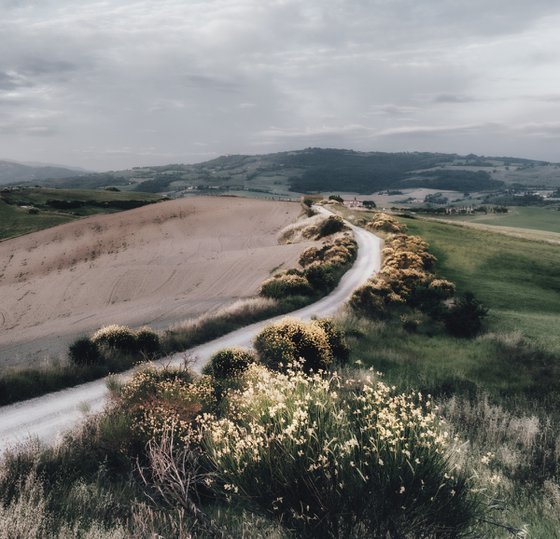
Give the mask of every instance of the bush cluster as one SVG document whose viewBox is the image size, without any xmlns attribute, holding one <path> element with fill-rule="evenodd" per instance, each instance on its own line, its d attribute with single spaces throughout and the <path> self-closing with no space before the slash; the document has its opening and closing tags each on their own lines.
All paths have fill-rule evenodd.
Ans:
<svg viewBox="0 0 560 539">
<path fill-rule="evenodd" d="M 318 233 L 318 238 L 322 238 L 342 231 L 345 227 L 344 221 L 341 217 L 337 216 L 330 216 L 320 223 Z"/>
<path fill-rule="evenodd" d="M 482 322 L 488 311 L 472 294 L 467 293 L 464 298 L 454 301 L 450 307 L 447 303 L 454 298 L 456 290 L 454 283 L 436 277 L 433 272 L 437 260 L 428 250 L 428 244 L 419 237 L 398 232 L 389 234 L 385 242 L 383 265 L 380 271 L 363 286 L 356 290 L 350 300 L 350 307 L 359 314 L 372 318 L 387 318 L 399 307 L 407 307 L 420 310 L 436 320 L 443 321 L 447 332 L 458 337 L 471 337 L 481 332 Z M 401 318 L 404 328 L 408 331 L 415 331 L 420 322 L 404 314 Z M 378 213 L 375 218 L 377 223 L 392 223 L 396 221 L 393 217 Z M 391 224 L 384 229 L 398 229 Z M 376 229 L 371 223 L 367 227 Z"/>
<path fill-rule="evenodd" d="M 406 226 L 400 223 L 397 219 L 390 215 L 385 213 L 376 213 L 372 218 L 370 222 L 365 227 L 371 230 L 397 234 L 404 234 L 408 228 Z"/>
<path fill-rule="evenodd" d="M 400 233 L 388 235 L 383 251 L 384 259 L 381 271 L 353 294 L 350 304 L 354 309 L 362 314 L 375 318 L 381 318 L 388 315 L 390 308 L 400 305 L 408 305 L 427 311 L 432 307 L 432 303 L 440 305 L 443 300 L 449 298 L 448 294 L 454 292 L 454 285 L 448 281 L 436 278 L 431 272 L 436 260 L 429 252 L 427 243 L 418 237 Z"/>
<path fill-rule="evenodd" d="M 115 350 L 130 353 L 144 353 L 148 355 L 156 355 L 160 350 L 160 339 L 157 333 L 147 327 L 143 327 L 135 331 L 126 326 L 120 325 L 110 325 L 102 328 L 95 332 L 91 338 L 92 342 L 96 344 L 100 347 L 109 350 Z"/>
<path fill-rule="evenodd" d="M 335 287 L 345 269 L 355 258 L 357 251 L 357 244 L 350 234 L 346 233 L 333 240 L 325 241 L 320 248 L 310 247 L 303 252 L 299 261 L 304 270 L 294 268 L 278 274 L 262 283 L 260 294 L 265 297 L 281 300 L 291 296 L 313 296 L 319 294 L 327 293 Z"/>
<path fill-rule="evenodd" d="M 119 354 L 129 355 L 138 353 L 150 357 L 156 357 L 161 351 L 160 336 L 148 327 L 143 327 L 136 331 L 132 331 L 129 327 L 120 325 L 110 325 L 99 329 L 90 337 L 80 337 L 69 346 L 68 356 L 71 363 L 80 366 L 88 366 L 104 364 L 108 356 Z"/>
</svg>

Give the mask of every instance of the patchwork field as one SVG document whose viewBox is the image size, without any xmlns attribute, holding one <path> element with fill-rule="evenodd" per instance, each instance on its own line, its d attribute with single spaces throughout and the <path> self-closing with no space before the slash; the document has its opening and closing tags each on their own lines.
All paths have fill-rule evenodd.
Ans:
<svg viewBox="0 0 560 539">
<path fill-rule="evenodd" d="M 300 204 L 246 199 L 207 197 L 175 200 L 116 214 L 90 217 L 0 243 L 0 370 L 13 366 L 39 365 L 44 359 L 64 356 L 69 342 L 79 336 L 111 323 L 139 326 L 145 324 L 159 328 L 211 311 L 257 292 L 261 283 L 276 267 L 293 265 L 306 245 L 278 245 L 277 236 L 282 228 L 295 221 L 301 210 Z"/>
</svg>

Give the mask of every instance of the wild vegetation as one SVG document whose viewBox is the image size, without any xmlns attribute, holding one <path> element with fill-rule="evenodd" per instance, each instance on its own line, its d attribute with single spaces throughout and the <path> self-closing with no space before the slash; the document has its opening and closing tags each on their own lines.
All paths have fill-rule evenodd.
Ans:
<svg viewBox="0 0 560 539">
<path fill-rule="evenodd" d="M 457 467 L 456 443 L 439 420 L 431 400 L 416 393 L 398 394 L 371 372 L 337 373 L 341 363 L 333 363 L 328 370 L 305 373 L 307 361 L 314 361 L 314 349 L 305 346 L 296 352 L 300 359 L 277 370 L 265 368 L 269 350 L 263 350 L 241 369 L 234 369 L 225 389 L 222 377 L 214 378 L 216 364 L 239 361 L 241 350 L 213 362 L 212 374 L 197 377 L 185 369 L 142 369 L 124 387 L 115 387 L 111 406 L 51 450 L 34 447 L 6 456 L 0 470 L 0 528 L 31 536 L 121 537 L 171 533 L 175 537 L 258 537 L 262 536 L 341 537 L 370 535 L 387 537 L 424 536 L 456 537 L 468 532 L 482 515 L 481 503 L 466 469 Z M 331 321 L 318 321 L 306 325 L 312 335 L 324 327 L 334 329 Z M 333 359 L 337 351 L 323 339 L 319 347 Z M 283 324 L 294 328 L 293 320 Z"/>
<path fill-rule="evenodd" d="M 560 360 L 554 340 L 544 338 L 556 318 L 557 273 L 551 271 L 559 252 L 544 244 L 520 243 L 511 238 L 415 219 L 406 219 L 406 232 L 397 218 L 368 219 L 372 228 L 389 227 L 382 277 L 367 286 L 389 290 L 384 312 L 346 313 L 339 319 L 304 324 L 288 320 L 263 332 L 257 356 L 242 350 L 229 350 L 213 358 L 206 375 L 198 378 L 187 370 L 141 370 L 127 386 L 113 388 L 113 405 L 53 450 L 32 449 L 7 456 L 0 471 L 0 523 L 32 536 L 149 537 L 154 533 L 178 537 L 465 537 L 560 537 L 560 429 L 558 379 Z M 442 313 L 452 312 L 455 293 L 473 307 L 470 288 L 489 311 L 478 337 L 449 335 Z M 512 333 L 504 305 L 519 310 Z M 493 248 L 506 262 L 488 266 Z M 503 297 L 504 288 L 494 287 L 498 279 L 508 282 L 511 295 Z M 530 257 L 540 255 L 534 274 L 527 273 Z M 553 296 L 540 315 L 537 304 L 547 294 Z"/>
</svg>

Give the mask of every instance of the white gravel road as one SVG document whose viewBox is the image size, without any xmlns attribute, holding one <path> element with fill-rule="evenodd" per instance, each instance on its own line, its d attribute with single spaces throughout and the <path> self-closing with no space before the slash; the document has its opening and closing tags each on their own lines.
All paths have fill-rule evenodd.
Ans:
<svg viewBox="0 0 560 539">
<path fill-rule="evenodd" d="M 32 437 L 37 438 L 45 443 L 55 443 L 62 433 L 77 424 L 83 419 L 85 410 L 91 413 L 103 410 L 107 397 L 106 379 L 99 380 L 0 408 L 0 454 L 9 448 Z M 381 259 L 382 240 L 361 228 L 352 227 L 358 246 L 358 256 L 352 268 L 344 275 L 336 289 L 329 295 L 317 302 L 294 312 L 248 326 L 205 344 L 193 348 L 188 351 L 189 358 L 193 360 L 195 370 L 199 370 L 216 351 L 229 346 L 251 347 L 254 336 L 265 326 L 286 316 L 296 317 L 304 320 L 332 315 L 347 301 L 354 290 L 380 269 Z M 182 364 L 186 353 L 180 353 L 157 361 L 162 365 Z M 132 370 L 118 376 L 124 379 L 131 376 Z"/>
</svg>

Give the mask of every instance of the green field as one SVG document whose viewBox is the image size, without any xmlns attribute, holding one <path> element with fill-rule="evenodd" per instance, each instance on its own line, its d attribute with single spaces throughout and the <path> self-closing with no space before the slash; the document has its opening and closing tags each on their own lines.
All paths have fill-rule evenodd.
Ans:
<svg viewBox="0 0 560 539">
<path fill-rule="evenodd" d="M 431 251 L 438 259 L 438 273 L 456 283 L 460 292 L 472 291 L 491 309 L 490 329 L 497 331 L 520 331 L 550 351 L 560 352 L 560 335 L 558 331 L 560 316 L 560 246 L 511 237 L 499 234 L 417 219 L 404 219 L 409 229 L 409 233 L 420 235 L 429 242 Z"/>
<path fill-rule="evenodd" d="M 446 217 L 454 220 L 491 225 L 495 226 L 519 228 L 534 230 L 539 230 L 557 233 L 560 233 L 560 211 L 556 208 L 551 207 L 547 208 L 531 207 L 509 207 L 509 212 L 504 214 L 479 214 L 471 216 L 466 216 L 462 215 L 454 217 Z"/>
<path fill-rule="evenodd" d="M 47 228 L 86 216 L 102 213 L 110 213 L 141 206 L 162 200 L 159 195 L 135 192 L 119 192 L 102 190 L 63 189 L 37 188 L 4 189 L 0 193 L 0 240 L 9 238 Z"/>
</svg>

